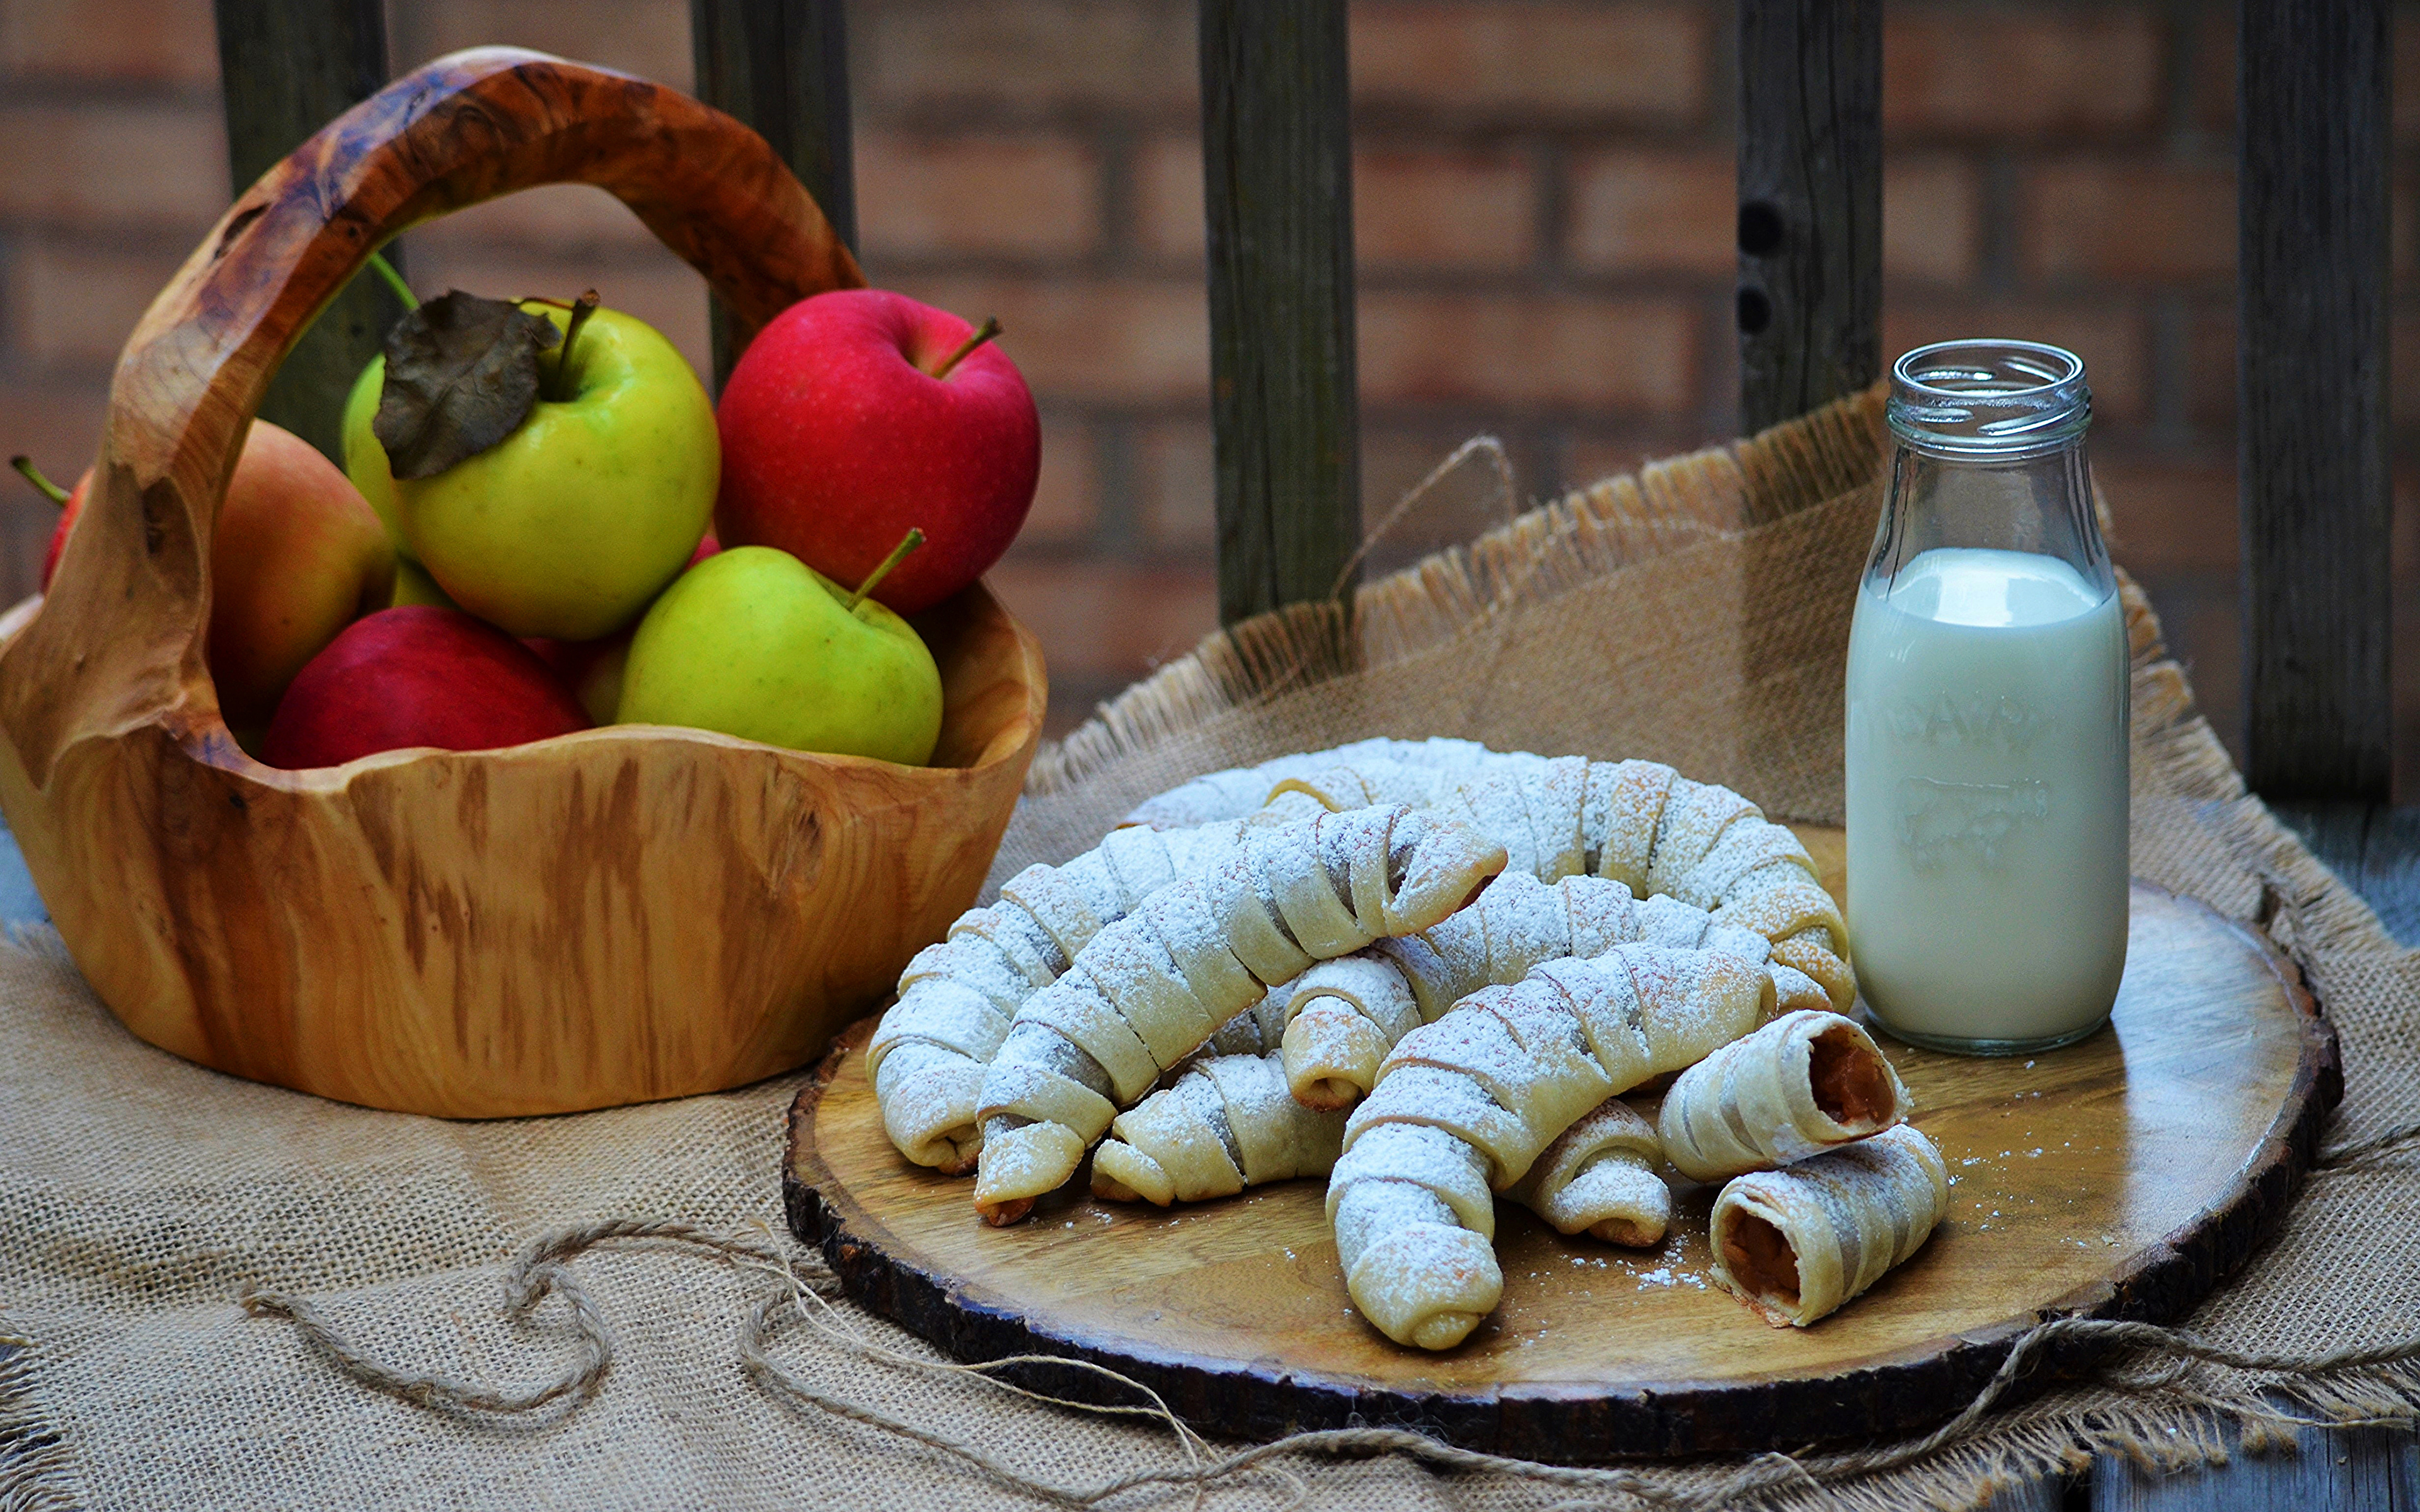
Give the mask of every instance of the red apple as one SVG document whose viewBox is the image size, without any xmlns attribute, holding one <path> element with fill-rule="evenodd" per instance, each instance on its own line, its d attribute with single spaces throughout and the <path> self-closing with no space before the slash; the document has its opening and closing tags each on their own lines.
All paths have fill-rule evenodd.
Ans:
<svg viewBox="0 0 2420 1512">
<path fill-rule="evenodd" d="M 294 679 L 268 729 L 262 759 L 285 769 L 336 765 L 378 751 L 418 747 L 468 750 L 518 745 L 589 728 L 592 722 L 571 693 L 527 647 L 502 631 L 460 610 L 410 605 L 371 613 L 347 628 Z"/>
<path fill-rule="evenodd" d="M 376 514 L 343 471 L 307 442 L 273 424 L 256 420 L 251 426 L 215 524 L 212 548 L 212 604 L 207 658 L 225 718 L 238 731 L 256 729 L 271 715 L 289 683 L 347 625 L 390 603 L 396 573 L 396 553 Z"/>
<path fill-rule="evenodd" d="M 93 478 L 93 471 L 88 467 L 63 500 L 54 501 L 60 504 L 60 513 L 48 545 L 39 578 L 39 590 L 46 594 L 54 577 L 59 557 L 69 533 L 78 516 Z M 38 480 L 38 487 L 47 484 L 47 480 Z M 28 471 L 29 478 L 37 475 Z"/>
<path fill-rule="evenodd" d="M 1031 393 L 1011 361 L 963 319 L 894 292 L 862 289 L 818 294 L 789 308 L 764 328 L 734 368 L 717 409 L 723 464 L 715 524 L 725 546 L 762 545 L 787 551 L 835 582 L 859 583 L 912 528 L 922 528 L 928 543 L 887 578 L 874 596 L 903 615 L 929 607 L 972 582 L 1008 549 L 1032 501 L 1041 456 L 1038 417 Z"/>
</svg>

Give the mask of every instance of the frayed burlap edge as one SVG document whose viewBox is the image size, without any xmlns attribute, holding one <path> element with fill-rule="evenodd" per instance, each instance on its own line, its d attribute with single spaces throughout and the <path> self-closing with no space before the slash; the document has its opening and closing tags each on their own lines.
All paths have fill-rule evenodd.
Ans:
<svg viewBox="0 0 2420 1512">
<path fill-rule="evenodd" d="M 39 1407 L 35 1382 L 39 1356 L 36 1343 L 0 1315 L 0 1512 L 63 1512 L 76 1504 L 69 1484 L 70 1466 L 61 1436 L 52 1427 Z"/>
</svg>

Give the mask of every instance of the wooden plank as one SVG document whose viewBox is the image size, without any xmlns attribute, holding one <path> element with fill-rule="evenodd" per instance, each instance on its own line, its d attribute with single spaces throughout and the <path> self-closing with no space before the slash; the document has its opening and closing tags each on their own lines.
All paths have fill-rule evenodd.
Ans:
<svg viewBox="0 0 2420 1512">
<path fill-rule="evenodd" d="M 799 177 L 843 242 L 854 253 L 858 242 L 854 208 L 853 151 L 846 59 L 845 8 L 842 0 L 691 0 L 692 40 L 699 97 L 754 128 Z M 714 387 L 718 393 L 748 336 L 719 299 L 713 305 Z"/>
<path fill-rule="evenodd" d="M 1742 366 L 1741 413 L 1744 430 L 1753 433 L 1870 385 L 1881 374 L 1881 0 L 1740 0 L 1739 286 L 1735 301 Z"/>
<path fill-rule="evenodd" d="M 2372 906 L 2390 933 L 2405 947 L 2420 946 L 2420 808 L 2375 806 L 2350 803 L 2291 802 L 2272 805 L 2279 819 L 2297 831 L 2306 846 Z"/>
<path fill-rule="evenodd" d="M 2386 0 L 2287 0 L 2239 7 L 2240 265 L 2239 422 L 2248 779 L 2264 796 L 2385 802 L 2391 784 L 2388 411 L 2389 9 Z"/>
<path fill-rule="evenodd" d="M 1361 540 L 1346 20 L 1343 0 L 1268 5 L 1244 0 L 1202 0 L 1200 23 L 1220 613 L 1228 625 L 1284 604 L 1333 597 Z"/>
<path fill-rule="evenodd" d="M 2290 1509 L 2294 1512 L 2412 1512 L 2420 1507 L 2420 1443 L 2408 1428 L 2308 1428 L 2298 1433 L 2295 1452 L 2249 1456 L 2239 1453 L 2222 1467 L 2152 1477 L 2121 1459 L 2104 1456 L 2096 1460 L 2091 1512 L 2233 1512 L 2245 1508 Z"/>
<path fill-rule="evenodd" d="M 216 0 L 216 14 L 232 185 L 238 195 L 324 124 L 385 85 L 388 72 L 387 41 L 381 0 Z M 280 365 L 258 414 L 299 434 L 341 465 L 341 419 L 345 397 L 403 306 L 379 280 L 362 277 L 339 294 Z M 399 263 L 400 248 L 390 248 L 387 255 Z"/>
</svg>

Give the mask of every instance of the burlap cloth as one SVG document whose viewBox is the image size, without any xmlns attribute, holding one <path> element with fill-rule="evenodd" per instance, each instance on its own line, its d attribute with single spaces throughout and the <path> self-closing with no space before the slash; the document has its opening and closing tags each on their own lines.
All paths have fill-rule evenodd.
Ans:
<svg viewBox="0 0 2420 1512">
<path fill-rule="evenodd" d="M 1166 1474 L 1108 1498 L 1117 1505 L 1193 1498 L 1188 1470 L 1245 1447 L 1182 1443 L 1164 1423 L 1077 1413 L 927 1366 L 935 1352 L 844 1302 L 825 1311 L 812 1257 L 781 1232 L 778 1165 L 795 1076 L 721 1096 L 572 1118 L 471 1124 L 367 1112 L 223 1077 L 152 1050 L 120 1030 L 54 945 L 0 950 L 0 1334 L 22 1339 L 0 1366 L 0 1509 L 40 1506 L 941 1506 L 1084 1501 L 1122 1476 Z M 1873 528 L 1879 413 L 1871 396 L 1750 441 L 1613 479 L 1362 592 L 1357 632 L 1311 610 L 1258 622 L 1157 673 L 1040 762 L 993 875 L 1085 849 L 1132 801 L 1202 770 L 1371 734 L 1472 736 L 1510 748 L 1659 758 L 1794 817 L 1838 821 L 1841 668 L 1853 587 Z M 2103 1377 L 1981 1418 L 1904 1463 L 1907 1446 L 1875 1446 L 1860 1458 L 1761 1459 L 1569 1475 L 1331 1436 L 1215 1475 L 1205 1486 L 1218 1504 L 1523 1507 L 1574 1502 L 1886 1506 L 1952 1505 L 2102 1448 L 2174 1463 L 2220 1453 L 2219 1420 L 2269 1431 L 2288 1413 L 2409 1419 L 2420 1390 L 2408 1352 L 2420 1323 L 2420 1156 L 2408 1142 L 2347 1157 L 2348 1149 L 2420 1119 L 2420 964 L 2242 789 L 2134 594 L 2134 871 L 2268 931 L 2304 965 L 2340 1031 L 2348 1082 L 2330 1167 L 2312 1177 L 2283 1234 L 2190 1319 L 2211 1348 L 2274 1369 L 2185 1362 L 2161 1341 L 2116 1359 Z M 741 1254 L 680 1239 L 611 1239 L 537 1274 L 539 1298 L 526 1317 L 507 1317 L 502 1287 L 518 1251 L 546 1231 L 621 1217 L 674 1219 L 739 1242 Z M 313 1316 L 395 1373 L 372 1390 L 290 1319 Z M 411 1385 L 415 1373 L 486 1386 L 486 1408 L 443 1386 Z"/>
</svg>

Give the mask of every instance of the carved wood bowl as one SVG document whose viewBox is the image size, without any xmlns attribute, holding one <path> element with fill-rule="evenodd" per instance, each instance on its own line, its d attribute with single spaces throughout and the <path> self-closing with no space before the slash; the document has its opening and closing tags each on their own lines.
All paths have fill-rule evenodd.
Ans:
<svg viewBox="0 0 2420 1512">
<path fill-rule="evenodd" d="M 150 308 L 118 361 L 93 488 L 46 600 L 19 607 L 0 631 L 0 804 L 72 957 L 116 1016 L 147 1041 L 232 1073 L 371 1106 L 459 1118 L 543 1114 L 719 1090 L 801 1065 L 889 991 L 908 957 L 974 901 L 1041 730 L 1046 684 L 1038 647 L 980 584 L 917 619 L 943 671 L 945 726 L 931 767 L 799 753 L 697 731 L 615 726 L 495 752 L 396 751 L 318 771 L 273 770 L 248 758 L 228 734 L 204 659 L 211 533 L 241 435 L 288 347 L 377 247 L 409 225 L 509 191 L 564 180 L 605 187 L 705 275 L 751 332 L 799 297 L 862 280 L 806 192 L 760 138 L 736 120 L 654 84 L 521 51 L 485 48 L 431 62 L 332 123 L 241 195 Z"/>
</svg>

